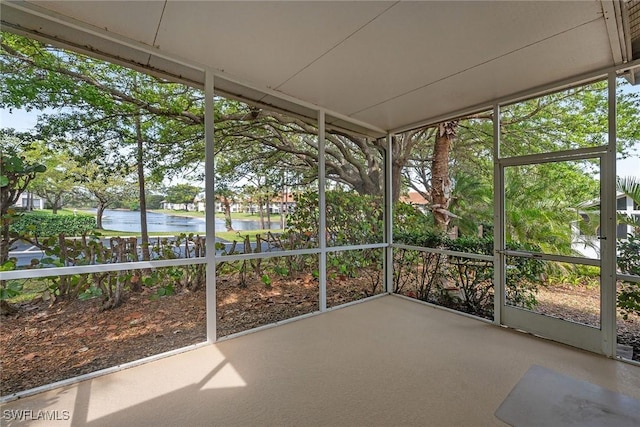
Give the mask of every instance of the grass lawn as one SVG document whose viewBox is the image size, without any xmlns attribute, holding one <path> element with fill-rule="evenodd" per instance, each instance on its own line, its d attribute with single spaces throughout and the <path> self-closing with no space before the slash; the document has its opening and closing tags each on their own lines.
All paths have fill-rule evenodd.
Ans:
<svg viewBox="0 0 640 427">
<path fill-rule="evenodd" d="M 260 217 L 257 213 L 252 214 L 248 213 L 231 213 L 231 218 L 238 220 L 248 220 L 259 221 Z M 280 219 L 280 214 L 271 214 L 270 216 L 272 222 L 278 222 Z M 216 217 L 224 218 L 224 215 L 220 213 L 216 213 Z M 266 222 L 266 215 L 264 218 Z"/>
<path fill-rule="evenodd" d="M 178 210 L 155 209 L 148 211 L 164 214 L 176 216 L 184 216 L 191 217 L 204 218 L 206 213 L 201 212 Z M 260 218 L 258 213 L 253 214 L 245 213 L 231 213 L 232 220 L 246 220 L 259 221 Z M 276 222 L 280 220 L 280 214 L 271 214 L 271 220 Z M 216 212 L 216 218 L 224 219 L 224 214 Z M 266 215 L 265 220 L 266 222 Z"/>
<path fill-rule="evenodd" d="M 74 208 L 69 209 L 63 208 L 65 209 L 60 209 L 57 211 L 57 215 L 64 215 L 89 216 L 95 216 L 94 214 L 78 209 L 72 209 Z M 32 212 L 40 213 L 53 214 L 53 211 L 50 209 L 43 209 L 41 210 L 35 210 Z"/>
<path fill-rule="evenodd" d="M 156 209 L 150 209 L 147 211 L 151 212 L 169 215 L 178 216 L 191 217 L 204 218 L 204 212 L 192 211 L 178 210 Z"/>
</svg>

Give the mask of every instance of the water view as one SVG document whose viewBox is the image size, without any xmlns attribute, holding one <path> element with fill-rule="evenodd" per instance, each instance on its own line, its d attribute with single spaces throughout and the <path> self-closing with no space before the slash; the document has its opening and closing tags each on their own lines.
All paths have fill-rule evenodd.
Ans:
<svg viewBox="0 0 640 427">
<path fill-rule="evenodd" d="M 205 218 L 190 217 L 151 212 L 147 212 L 148 232 L 186 232 L 203 233 L 206 231 Z M 110 230 L 128 232 L 140 232 L 140 213 L 136 211 L 112 210 L 105 210 L 103 217 L 103 228 Z M 232 225 L 235 231 L 246 230 L 256 230 L 261 229 L 259 220 L 232 220 Z M 215 231 L 226 231 L 223 218 L 215 218 Z M 277 229 L 280 227 L 278 222 L 272 222 L 271 229 Z M 95 213 L 95 208 L 88 212 Z"/>
</svg>

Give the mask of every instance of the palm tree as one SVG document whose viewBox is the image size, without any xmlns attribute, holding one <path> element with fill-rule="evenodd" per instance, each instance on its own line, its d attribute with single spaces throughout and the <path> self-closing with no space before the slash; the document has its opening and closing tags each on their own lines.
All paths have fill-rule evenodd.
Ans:
<svg viewBox="0 0 640 427">
<path fill-rule="evenodd" d="M 623 178 L 619 177 L 617 178 L 616 187 L 617 191 L 631 198 L 636 206 L 640 205 L 640 179 L 637 177 L 628 176 Z M 618 223 L 632 226 L 637 234 L 640 230 L 640 217 L 627 214 L 618 214 Z"/>
</svg>

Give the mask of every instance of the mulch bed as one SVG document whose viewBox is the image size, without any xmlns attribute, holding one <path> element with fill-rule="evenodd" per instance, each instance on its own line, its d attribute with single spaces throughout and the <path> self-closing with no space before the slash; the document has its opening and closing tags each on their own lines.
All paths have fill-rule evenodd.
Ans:
<svg viewBox="0 0 640 427">
<path fill-rule="evenodd" d="M 100 311 L 100 300 L 58 302 L 51 306 L 41 301 L 21 305 L 17 314 L 2 318 L 0 325 L 0 395 L 6 395 L 132 361 L 171 350 L 206 341 L 205 292 L 201 290 L 195 292 L 183 291 L 173 296 L 152 300 L 150 290 L 143 290 L 140 294 L 131 294 L 123 305 L 113 310 Z M 224 336 L 318 310 L 318 282 L 308 275 L 275 279 L 269 287 L 259 280 L 253 280 L 244 287 L 239 286 L 235 279 L 223 276 L 218 278 L 217 298 L 218 304 L 218 336 Z M 541 289 L 537 311 L 566 318 L 570 312 L 571 320 L 587 323 L 597 321 L 597 290 L 591 289 L 554 287 Z M 339 276 L 331 279 L 327 292 L 327 305 L 332 307 L 369 296 L 372 292 L 370 282 Z M 636 316 L 627 321 L 619 321 L 620 341 L 634 346 L 634 353 L 640 356 L 640 318 Z"/>
<path fill-rule="evenodd" d="M 114 310 L 100 311 L 100 300 L 57 302 L 52 307 L 42 301 L 20 305 L 16 314 L 2 318 L 0 324 L 0 395 L 6 395 L 103 369 L 157 354 L 206 341 L 206 299 L 204 289 L 194 292 L 184 291 L 172 296 L 151 300 L 152 290 L 144 289 L 141 293 L 129 295 L 124 304 Z M 237 279 L 223 276 L 217 279 L 217 294 L 218 308 L 217 333 L 220 337 L 317 311 L 319 294 L 317 281 L 308 275 L 275 279 L 269 287 L 257 279 L 253 279 L 243 287 L 238 285 Z M 328 306 L 335 306 L 369 296 L 369 285 L 362 280 L 337 277 L 331 281 L 327 291 Z"/>
<path fill-rule="evenodd" d="M 540 287 L 537 296 L 538 304 L 534 311 L 544 314 L 596 327 L 600 326 L 599 320 L 600 314 L 600 287 L 590 286 L 557 285 L 548 287 Z M 618 343 L 633 347 L 633 359 L 640 362 L 640 315 L 629 315 L 626 321 L 618 314 L 617 326 Z"/>
</svg>

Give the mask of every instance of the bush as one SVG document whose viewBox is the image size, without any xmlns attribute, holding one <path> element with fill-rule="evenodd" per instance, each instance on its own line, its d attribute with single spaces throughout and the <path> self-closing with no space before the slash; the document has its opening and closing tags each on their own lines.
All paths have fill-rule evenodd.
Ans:
<svg viewBox="0 0 640 427">
<path fill-rule="evenodd" d="M 80 236 L 94 230 L 96 226 L 96 221 L 93 216 L 85 215 L 55 215 L 45 212 L 39 212 L 36 211 L 22 214 L 17 218 L 11 222 L 10 231 L 15 234 L 42 237 L 56 236 L 60 234 L 67 236 Z"/>
<path fill-rule="evenodd" d="M 617 262 L 621 273 L 640 276 L 640 239 L 630 234 L 626 242 L 620 242 L 618 246 L 618 258 Z M 624 282 L 623 283 L 618 293 L 617 304 L 621 311 L 624 318 L 627 319 L 630 314 L 634 313 L 640 316 L 640 283 Z"/>
<path fill-rule="evenodd" d="M 491 319 L 493 311 L 493 262 L 412 250 L 395 250 L 394 292 L 402 292 L 422 300 L 428 301 Z M 543 262 L 537 259 L 517 257 L 507 257 L 506 286 L 506 297 L 510 304 L 530 308 L 537 303 L 535 297 L 538 285 L 544 276 L 545 266 Z M 478 238 L 474 237 L 464 237 L 453 239 L 427 231 L 419 233 L 407 232 L 396 234 L 396 243 L 402 243 L 407 245 L 487 255 L 493 255 L 493 237 Z M 530 245 L 511 243 L 507 249 L 539 252 L 540 248 Z"/>
<path fill-rule="evenodd" d="M 382 243 L 384 232 L 384 222 L 382 201 L 380 197 L 340 191 L 326 191 L 326 210 L 327 242 L 328 246 L 338 246 L 355 244 Z M 296 195 L 296 209 L 287 219 L 288 228 L 286 233 L 299 235 L 312 240 L 318 240 L 319 217 L 318 192 L 307 192 Z"/>
</svg>

